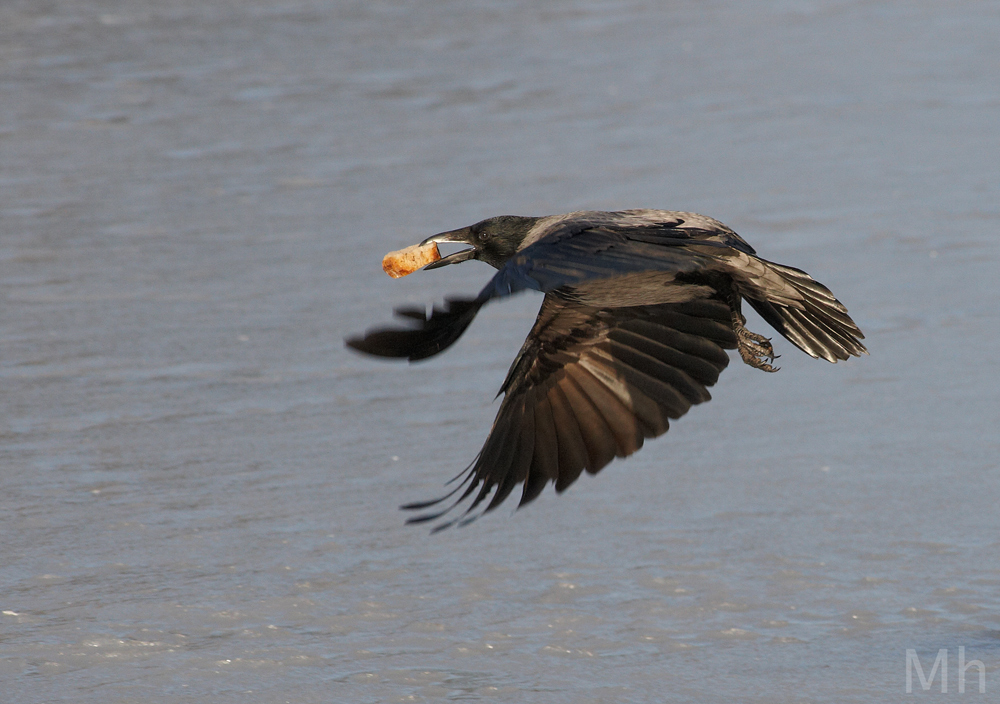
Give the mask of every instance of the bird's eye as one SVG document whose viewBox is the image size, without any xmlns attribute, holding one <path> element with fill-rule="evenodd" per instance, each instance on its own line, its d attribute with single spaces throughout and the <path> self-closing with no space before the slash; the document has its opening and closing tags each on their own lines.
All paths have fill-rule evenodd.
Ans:
<svg viewBox="0 0 1000 704">
<path fill-rule="evenodd" d="M 485 231 L 481 231 L 477 236 L 478 240 L 482 243 L 486 243 L 490 238 L 490 233 Z"/>
</svg>

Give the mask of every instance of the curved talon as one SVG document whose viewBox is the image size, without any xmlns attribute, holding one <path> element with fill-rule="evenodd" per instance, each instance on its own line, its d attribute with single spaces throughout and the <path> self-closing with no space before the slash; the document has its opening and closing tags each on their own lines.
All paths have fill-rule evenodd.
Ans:
<svg viewBox="0 0 1000 704">
<path fill-rule="evenodd" d="M 750 331 L 743 325 L 745 321 L 734 317 L 734 326 L 738 341 L 738 350 L 744 362 L 748 365 L 766 372 L 777 372 L 780 368 L 767 363 L 775 360 L 779 356 L 774 353 L 770 338 Z"/>
</svg>

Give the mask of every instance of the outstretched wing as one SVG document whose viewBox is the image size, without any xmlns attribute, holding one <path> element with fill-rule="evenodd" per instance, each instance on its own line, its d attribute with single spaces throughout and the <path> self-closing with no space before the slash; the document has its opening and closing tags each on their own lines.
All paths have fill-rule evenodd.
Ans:
<svg viewBox="0 0 1000 704">
<path fill-rule="evenodd" d="M 613 308 L 593 307 L 551 292 L 545 298 L 533 328 L 500 390 L 506 394 L 485 444 L 456 489 L 436 501 L 411 504 L 403 508 L 425 509 L 462 492 L 447 508 L 410 519 L 412 523 L 437 519 L 471 496 L 471 505 L 457 518 L 439 525 L 438 529 L 476 517 L 472 513 L 496 489 L 484 512 L 497 507 L 519 483 L 523 483 L 520 505 L 533 501 L 550 481 L 561 492 L 578 478 L 584 469 L 594 474 L 616 457 L 625 457 L 640 449 L 645 438 L 659 436 L 668 430 L 670 420 L 684 415 L 692 405 L 710 400 L 709 390 L 730 360 L 724 349 L 736 348 L 730 309 L 727 303 L 713 298 L 660 304 Z"/>
<path fill-rule="evenodd" d="M 347 346 L 373 356 L 392 358 L 405 358 L 412 362 L 424 359 L 437 354 L 454 343 L 471 323 L 482 306 L 489 299 L 482 296 L 474 299 L 462 298 L 447 298 L 444 307 L 435 306 L 429 317 L 424 308 L 398 307 L 394 312 L 399 317 L 417 321 L 416 325 L 408 328 L 384 327 L 367 331 L 363 337 L 353 337 L 346 340 Z"/>
</svg>

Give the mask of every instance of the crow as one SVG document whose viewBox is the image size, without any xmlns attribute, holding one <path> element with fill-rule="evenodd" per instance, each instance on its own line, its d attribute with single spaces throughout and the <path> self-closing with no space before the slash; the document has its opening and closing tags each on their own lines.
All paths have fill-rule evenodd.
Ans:
<svg viewBox="0 0 1000 704">
<path fill-rule="evenodd" d="M 403 505 L 404 509 L 425 510 L 465 490 L 444 508 L 410 518 L 408 522 L 434 521 L 472 497 L 466 510 L 434 530 L 468 522 L 500 505 L 518 484 L 523 484 L 519 507 L 535 499 L 550 481 L 561 494 L 584 470 L 594 475 L 614 458 L 628 456 L 640 449 L 645 439 L 660 436 L 693 405 L 710 400 L 709 390 L 730 360 L 725 350 L 736 349 L 746 364 L 767 372 L 777 371 L 770 339 L 748 330 L 740 307 L 743 299 L 778 332 L 810 356 L 834 362 L 867 353 L 860 330 L 831 291 L 801 270 L 760 258 L 749 244 L 723 223 L 701 214 L 647 209 L 612 212 L 586 211 L 543 217 L 499 216 L 427 238 L 422 244 L 453 242 L 470 246 L 423 267 L 427 270 L 475 258 L 499 270 L 475 298 L 447 298 L 443 307 L 397 309 L 395 314 L 412 322 L 409 328 L 379 328 L 345 341 L 348 346 L 365 354 L 416 361 L 438 354 L 456 342 L 485 303 L 529 288 L 545 293 L 540 312 L 497 395 L 505 395 L 489 434 L 476 459 L 452 481 L 465 477 L 451 492 L 436 500 Z M 492 494 L 482 512 L 472 513 Z"/>
</svg>

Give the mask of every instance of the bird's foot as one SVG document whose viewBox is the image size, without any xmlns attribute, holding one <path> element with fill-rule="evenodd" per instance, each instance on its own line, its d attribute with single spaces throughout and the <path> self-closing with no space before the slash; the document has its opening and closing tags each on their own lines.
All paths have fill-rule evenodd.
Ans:
<svg viewBox="0 0 1000 704">
<path fill-rule="evenodd" d="M 738 340 L 738 350 L 744 362 L 748 365 L 767 372 L 775 372 L 780 369 L 768 363 L 774 360 L 779 356 L 774 354 L 770 339 L 749 330 L 741 324 L 737 324 L 735 330 Z"/>
</svg>

